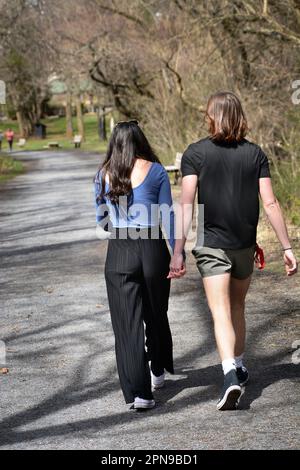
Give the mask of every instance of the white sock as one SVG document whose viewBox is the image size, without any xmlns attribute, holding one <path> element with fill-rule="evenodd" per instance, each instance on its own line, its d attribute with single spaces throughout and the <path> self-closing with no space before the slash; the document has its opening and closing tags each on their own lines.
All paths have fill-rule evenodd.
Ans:
<svg viewBox="0 0 300 470">
<path fill-rule="evenodd" d="M 226 359 L 222 361 L 222 366 L 224 374 L 225 375 L 231 370 L 236 370 L 235 359 L 233 358 L 229 358 L 231 359 Z"/>
<path fill-rule="evenodd" d="M 242 368 L 244 364 L 243 365 L 243 360 L 244 354 L 243 352 L 240 356 L 236 356 L 235 359 L 235 364 L 237 368 Z"/>
</svg>

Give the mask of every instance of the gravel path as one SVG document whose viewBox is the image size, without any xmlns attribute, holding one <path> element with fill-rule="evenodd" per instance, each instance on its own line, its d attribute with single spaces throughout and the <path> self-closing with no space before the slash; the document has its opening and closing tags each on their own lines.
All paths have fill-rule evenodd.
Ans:
<svg viewBox="0 0 300 470">
<path fill-rule="evenodd" d="M 256 272 L 248 297 L 247 314 L 249 331 L 247 361 L 251 374 L 251 381 L 240 403 L 240 410 L 232 412 L 217 412 L 215 407 L 222 380 L 222 375 L 212 333 L 212 326 L 199 277 L 190 254 L 188 254 L 188 273 L 184 279 L 173 282 L 170 303 L 170 321 L 174 339 L 176 375 L 168 377 L 165 389 L 156 392 L 157 408 L 147 413 L 129 412 L 123 401 L 116 374 L 113 337 L 108 309 L 103 271 L 107 242 L 100 242 L 95 235 L 92 180 L 99 159 L 98 155 L 67 152 L 22 153 L 20 159 L 27 161 L 28 171 L 0 188 L 0 250 L 1 302 L 0 339 L 6 347 L 6 363 L 10 374 L 0 376 L 0 445 L 3 449 L 291 449 L 299 447 L 299 422 L 296 417 L 299 407 L 299 356 L 294 350 L 300 343 L 299 314 L 299 276 L 287 280 L 283 273 Z"/>
</svg>

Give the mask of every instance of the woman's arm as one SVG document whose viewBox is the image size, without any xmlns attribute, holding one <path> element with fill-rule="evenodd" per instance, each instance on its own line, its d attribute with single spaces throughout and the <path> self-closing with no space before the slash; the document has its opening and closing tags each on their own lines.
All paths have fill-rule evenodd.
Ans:
<svg viewBox="0 0 300 470">
<path fill-rule="evenodd" d="M 297 272 L 297 262 L 295 257 L 292 251 L 287 229 L 281 209 L 280 205 L 273 192 L 272 183 L 270 178 L 259 178 L 259 191 L 266 214 L 275 232 L 278 239 L 281 244 L 284 251 L 284 261 L 286 268 L 287 275 L 291 276 Z"/>
<path fill-rule="evenodd" d="M 98 173 L 96 176 L 94 184 L 94 195 L 95 199 L 96 217 L 96 221 L 98 233 L 98 237 L 101 238 L 102 236 L 100 232 L 99 232 L 98 227 L 102 228 L 105 232 L 109 232 L 110 227 L 109 226 L 110 219 L 109 218 L 109 211 L 106 202 L 104 198 L 101 194 L 101 175 Z"/>
<path fill-rule="evenodd" d="M 176 213 L 176 239 L 174 251 L 174 254 L 171 260 L 169 278 L 175 278 L 183 276 L 185 274 L 185 270 L 182 253 L 183 252 L 187 237 L 192 221 L 195 196 L 197 188 L 198 179 L 197 175 L 188 175 L 182 178 L 182 184 L 179 213 Z"/>
<path fill-rule="evenodd" d="M 170 183 L 169 178 L 167 172 L 163 170 L 162 178 L 158 198 L 158 202 L 160 210 L 160 217 L 162 225 L 166 233 L 173 253 L 175 244 L 175 238 L 174 234 L 175 228 L 174 215 L 173 202 Z"/>
</svg>

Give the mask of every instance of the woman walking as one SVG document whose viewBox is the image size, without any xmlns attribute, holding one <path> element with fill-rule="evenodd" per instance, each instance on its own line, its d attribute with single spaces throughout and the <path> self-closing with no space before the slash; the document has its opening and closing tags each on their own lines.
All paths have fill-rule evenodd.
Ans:
<svg viewBox="0 0 300 470">
<path fill-rule="evenodd" d="M 256 246 L 256 235 L 259 213 L 259 193 L 267 215 L 281 245 L 287 276 L 297 273 L 297 263 L 292 250 L 283 216 L 278 202 L 273 193 L 267 157 L 259 146 L 245 139 L 247 128 L 247 121 L 240 101 L 237 96 L 229 92 L 219 92 L 209 98 L 206 114 L 210 136 L 192 144 L 187 149 L 182 158 L 182 218 L 181 222 L 185 235 L 192 219 L 192 209 L 196 191 L 198 186 L 198 203 L 204 204 L 204 243 L 198 242 L 193 252 L 203 283 L 209 307 L 213 317 L 216 341 L 222 364 L 224 375 L 224 386 L 217 406 L 218 410 L 235 409 L 237 405 L 242 391 L 241 387 L 247 383 L 249 374 L 243 362 L 245 346 L 245 298 L 250 284 Z M 182 253 L 186 239 L 183 235 L 176 240 L 174 254 L 170 266 L 170 278 L 184 276 L 185 270 Z"/>
<path fill-rule="evenodd" d="M 14 133 L 12 129 L 10 127 L 6 132 L 5 134 L 7 142 L 8 142 L 10 152 L 12 152 L 13 148 L 14 137 Z"/>
<path fill-rule="evenodd" d="M 170 286 L 170 281 L 167 277 L 169 270 L 170 256 L 168 248 L 160 227 L 161 220 L 167 232 L 171 248 L 174 249 L 174 217 L 170 184 L 167 173 L 154 153 L 144 134 L 136 121 L 118 123 L 113 130 L 106 158 L 95 179 L 95 189 L 97 209 L 97 222 L 104 226 L 109 224 L 111 233 L 109 241 L 105 269 L 105 276 L 110 310 L 115 339 L 117 365 L 121 386 L 126 403 L 133 403 L 132 409 L 149 409 L 155 406 L 152 390 L 164 386 L 165 370 L 174 374 L 173 366 L 172 339 L 167 315 Z M 163 211 L 163 207 L 170 210 Z"/>
</svg>

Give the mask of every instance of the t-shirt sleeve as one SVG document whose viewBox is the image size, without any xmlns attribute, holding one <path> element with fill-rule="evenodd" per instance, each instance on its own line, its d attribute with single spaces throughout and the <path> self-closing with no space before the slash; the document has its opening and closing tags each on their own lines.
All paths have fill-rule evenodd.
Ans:
<svg viewBox="0 0 300 470">
<path fill-rule="evenodd" d="M 258 158 L 259 164 L 259 178 L 271 177 L 269 166 L 269 162 L 267 157 L 265 153 L 263 152 L 261 148 L 259 150 L 259 160 Z"/>
<path fill-rule="evenodd" d="M 181 162 L 181 169 L 182 177 L 184 177 L 190 175 L 195 175 L 199 176 L 199 172 L 197 163 L 197 159 L 200 157 L 196 155 L 192 145 L 190 145 L 183 154 Z"/>
</svg>

